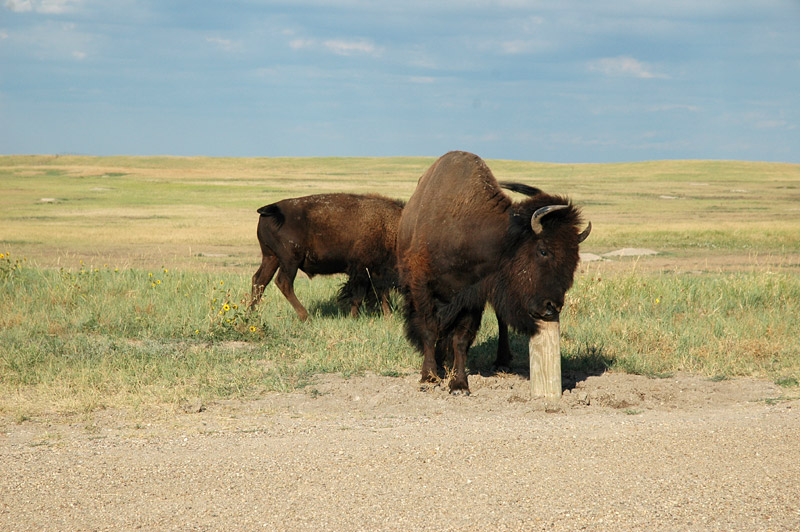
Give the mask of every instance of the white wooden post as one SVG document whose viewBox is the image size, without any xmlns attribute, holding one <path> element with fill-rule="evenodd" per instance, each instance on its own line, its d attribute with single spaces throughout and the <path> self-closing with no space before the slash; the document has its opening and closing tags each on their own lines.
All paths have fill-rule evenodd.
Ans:
<svg viewBox="0 0 800 532">
<path fill-rule="evenodd" d="M 548 401 L 559 400 L 562 394 L 561 362 L 560 351 L 560 325 L 558 321 L 552 322 L 539 322 L 539 333 L 530 338 L 529 349 L 531 393 L 533 398 L 544 398 Z"/>
</svg>

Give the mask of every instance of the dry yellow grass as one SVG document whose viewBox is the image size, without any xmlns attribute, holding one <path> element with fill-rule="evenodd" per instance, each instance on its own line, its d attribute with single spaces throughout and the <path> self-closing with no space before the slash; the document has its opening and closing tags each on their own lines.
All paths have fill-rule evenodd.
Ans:
<svg viewBox="0 0 800 532">
<path fill-rule="evenodd" d="M 102 157 L 0 156 L 0 178 L 4 192 L 0 223 L 0 245 L 49 266 L 77 260 L 145 267 L 164 263 L 193 268 L 252 268 L 259 260 L 255 232 L 257 207 L 283 198 L 325 192 L 378 193 L 407 200 L 419 176 L 434 160 L 430 158 L 260 158 Z M 620 164 L 550 164 L 512 161 L 488 161 L 498 179 L 525 182 L 550 192 L 569 194 L 595 226 L 583 251 L 601 253 L 624 247 L 649 247 L 662 252 L 661 258 L 643 263 L 644 268 L 669 258 L 668 269 L 684 259 L 689 269 L 708 261 L 719 269 L 730 263 L 734 269 L 760 265 L 758 258 L 771 257 L 769 267 L 796 268 L 800 261 L 800 165 L 727 161 L 662 161 Z"/>
</svg>

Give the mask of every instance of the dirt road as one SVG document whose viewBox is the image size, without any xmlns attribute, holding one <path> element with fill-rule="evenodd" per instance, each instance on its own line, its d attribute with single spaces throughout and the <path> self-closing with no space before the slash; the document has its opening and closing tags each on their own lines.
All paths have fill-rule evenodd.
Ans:
<svg viewBox="0 0 800 532">
<path fill-rule="evenodd" d="M 790 531 L 800 530 L 800 402 L 771 383 L 749 379 L 717 382 L 686 376 L 658 379 L 608 373 L 578 382 L 554 409 L 528 399 L 528 380 L 515 375 L 471 376 L 472 397 L 451 397 L 440 386 L 421 389 L 414 374 L 399 378 L 370 376 L 347 379 L 328 375 L 299 393 L 270 395 L 259 401 L 195 405 L 146 417 L 108 410 L 78 422 L 4 421 L 0 438 L 0 530 L 405 530 Z"/>
</svg>

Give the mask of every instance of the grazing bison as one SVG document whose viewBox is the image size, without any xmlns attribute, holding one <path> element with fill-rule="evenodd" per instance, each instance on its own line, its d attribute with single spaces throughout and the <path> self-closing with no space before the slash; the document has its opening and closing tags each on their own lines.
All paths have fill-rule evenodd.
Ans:
<svg viewBox="0 0 800 532">
<path fill-rule="evenodd" d="M 340 291 L 340 297 L 351 300 L 351 314 L 355 317 L 363 300 L 373 293 L 381 301 L 384 313 L 389 314 L 388 292 L 397 284 L 395 253 L 397 224 L 403 207 L 403 202 L 375 195 L 360 195 L 336 193 L 314 195 L 284 200 L 262 207 L 257 211 L 260 215 L 257 233 L 262 253 L 262 262 L 252 279 L 252 307 L 258 303 L 266 286 L 277 272 L 276 284 L 302 320 L 308 319 L 308 313 L 294 293 L 293 284 L 298 269 L 312 277 L 318 274 L 346 273 L 350 278 Z"/>
<path fill-rule="evenodd" d="M 580 212 L 567 198 L 545 194 L 538 189 L 520 184 L 502 184 L 503 188 L 530 196 L 523 201 L 513 202 L 503 191 L 485 162 L 473 153 L 450 152 L 439 159 L 422 175 L 400 218 L 397 241 L 397 257 L 401 288 L 405 297 L 406 337 L 423 354 L 422 381 L 437 379 L 438 366 L 446 356 L 453 355 L 455 373 L 450 382 L 450 393 L 469 393 L 465 364 L 467 352 L 477 333 L 485 306 L 488 301 L 497 313 L 500 330 L 498 363 L 509 362 L 507 324 L 527 335 L 537 334 L 537 320 L 558 320 L 566 292 L 571 286 L 579 258 L 579 245 L 590 233 L 591 223 L 582 233 Z"/>
</svg>

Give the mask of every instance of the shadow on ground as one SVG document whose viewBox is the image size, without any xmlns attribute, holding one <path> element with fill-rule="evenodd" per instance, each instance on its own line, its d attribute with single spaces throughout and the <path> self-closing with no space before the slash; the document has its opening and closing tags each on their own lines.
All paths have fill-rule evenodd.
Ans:
<svg viewBox="0 0 800 532">
<path fill-rule="evenodd" d="M 469 351 L 467 364 L 473 374 L 478 374 L 484 377 L 496 376 L 502 373 L 508 373 L 530 379 L 528 345 L 530 340 L 527 336 L 509 332 L 509 339 L 512 355 L 512 364 L 510 368 L 499 370 L 494 365 L 497 349 L 497 339 L 495 338 L 473 345 Z M 561 363 L 562 371 L 562 387 L 564 391 L 574 389 L 577 385 L 590 377 L 603 375 L 613 364 L 614 359 L 604 354 L 601 347 L 591 346 L 582 346 L 577 351 L 565 353 L 562 349 Z"/>
</svg>

